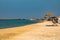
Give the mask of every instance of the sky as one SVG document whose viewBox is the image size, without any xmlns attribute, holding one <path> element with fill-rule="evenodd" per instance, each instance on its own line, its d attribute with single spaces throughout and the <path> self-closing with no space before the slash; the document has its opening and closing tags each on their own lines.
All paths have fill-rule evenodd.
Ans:
<svg viewBox="0 0 60 40">
<path fill-rule="evenodd" d="M 45 14 L 49 12 L 56 16 L 60 16 L 60 0 L 0 0 L 0 18 L 33 18 L 31 17 L 36 18 L 43 18 Z"/>
</svg>

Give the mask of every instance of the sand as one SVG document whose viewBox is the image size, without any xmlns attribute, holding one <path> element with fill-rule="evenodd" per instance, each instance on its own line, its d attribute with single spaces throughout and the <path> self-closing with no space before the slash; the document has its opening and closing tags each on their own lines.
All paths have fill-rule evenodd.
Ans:
<svg viewBox="0 0 60 40">
<path fill-rule="evenodd" d="M 22 26 L 12 28 L 0 29 L 0 40 L 60 40 L 60 24 L 57 25 L 59 26 L 45 26 L 47 25 L 51 25 L 53 23 L 50 21 L 44 21 L 46 22 L 33 24 Z"/>
</svg>

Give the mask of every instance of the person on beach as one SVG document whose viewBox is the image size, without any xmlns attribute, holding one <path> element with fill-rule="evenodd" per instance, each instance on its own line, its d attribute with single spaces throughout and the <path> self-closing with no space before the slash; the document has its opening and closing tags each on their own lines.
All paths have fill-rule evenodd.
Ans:
<svg viewBox="0 0 60 40">
<path fill-rule="evenodd" d="M 52 20 L 53 26 L 59 26 L 57 25 L 58 21 L 58 18 L 56 17 L 52 17 Z"/>
<path fill-rule="evenodd" d="M 58 18 L 58 22 L 60 25 L 60 18 Z"/>
</svg>

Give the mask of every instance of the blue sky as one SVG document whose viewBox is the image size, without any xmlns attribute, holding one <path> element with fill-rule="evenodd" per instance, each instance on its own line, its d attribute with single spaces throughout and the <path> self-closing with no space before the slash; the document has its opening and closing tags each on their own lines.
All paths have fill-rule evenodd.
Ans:
<svg viewBox="0 0 60 40">
<path fill-rule="evenodd" d="M 37 18 L 42 18 L 46 13 L 51 12 L 53 15 L 60 16 L 60 0 L 0 0 L 0 18 L 32 18 L 30 17 Z"/>
</svg>

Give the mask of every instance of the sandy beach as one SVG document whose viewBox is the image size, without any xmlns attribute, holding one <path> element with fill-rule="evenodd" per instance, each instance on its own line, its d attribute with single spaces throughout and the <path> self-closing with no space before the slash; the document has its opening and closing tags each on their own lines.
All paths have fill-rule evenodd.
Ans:
<svg viewBox="0 0 60 40">
<path fill-rule="evenodd" d="M 60 24 L 57 25 L 59 26 L 48 26 L 46 25 L 51 25 L 53 23 L 50 21 L 44 21 L 46 22 L 33 24 L 22 26 L 12 28 L 0 29 L 0 40 L 60 40 Z"/>
</svg>

